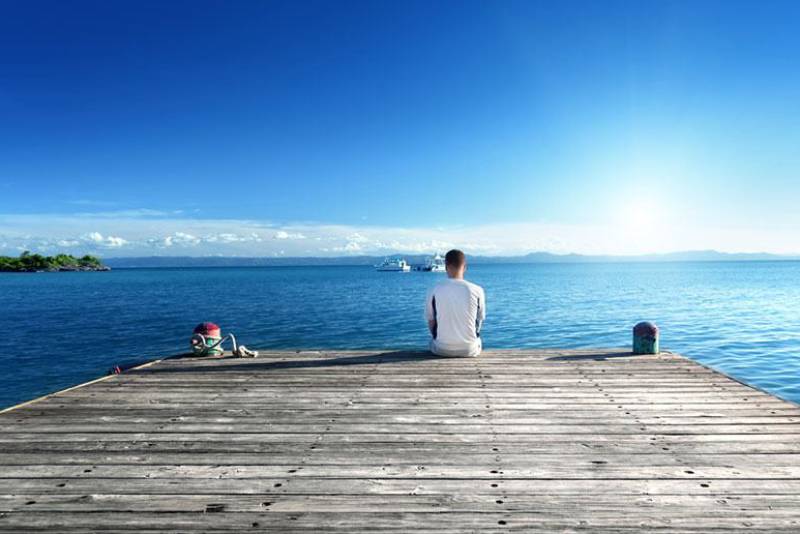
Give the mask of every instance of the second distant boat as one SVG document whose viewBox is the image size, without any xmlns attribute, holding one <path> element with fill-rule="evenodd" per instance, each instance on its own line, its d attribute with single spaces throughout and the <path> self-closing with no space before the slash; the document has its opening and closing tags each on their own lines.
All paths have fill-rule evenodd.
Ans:
<svg viewBox="0 0 800 534">
<path fill-rule="evenodd" d="M 376 271 L 387 272 L 410 272 L 411 267 L 404 259 L 400 258 L 386 258 L 381 265 L 376 266 Z"/>
<path fill-rule="evenodd" d="M 426 271 L 435 272 L 446 272 L 446 268 L 444 258 L 438 253 L 434 255 L 434 257 L 429 259 L 425 265 L 422 270 Z"/>
</svg>

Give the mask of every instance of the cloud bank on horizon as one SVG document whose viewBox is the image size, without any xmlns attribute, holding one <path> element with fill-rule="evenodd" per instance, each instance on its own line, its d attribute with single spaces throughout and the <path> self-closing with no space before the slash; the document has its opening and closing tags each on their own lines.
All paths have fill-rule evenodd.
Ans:
<svg viewBox="0 0 800 534">
<path fill-rule="evenodd" d="M 794 240 L 788 227 L 783 232 L 775 228 L 698 227 L 673 222 L 661 224 L 643 220 L 634 213 L 629 217 L 602 224 L 560 224 L 540 222 L 465 225 L 434 228 L 367 225 L 352 225 L 303 222 L 281 224 L 265 220 L 207 219 L 185 216 L 180 211 L 164 212 L 156 210 L 140 209 L 76 214 L 0 215 L 0 255 L 15 255 L 25 250 L 47 254 L 62 252 L 77 254 L 92 253 L 107 257 L 162 256 L 240 256 L 295 257 L 404 254 L 426 254 L 458 247 L 469 253 L 491 256 L 524 254 L 532 252 L 627 255 L 713 249 L 724 252 L 765 252 L 777 254 L 797 254 L 800 249 L 790 247 Z"/>
</svg>

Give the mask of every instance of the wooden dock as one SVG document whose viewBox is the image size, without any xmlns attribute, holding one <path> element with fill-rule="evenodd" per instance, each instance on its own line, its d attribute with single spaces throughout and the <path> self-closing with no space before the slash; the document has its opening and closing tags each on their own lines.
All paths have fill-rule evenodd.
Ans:
<svg viewBox="0 0 800 534">
<path fill-rule="evenodd" d="M 676 355 L 638 356 L 610 351 L 515 351 L 492 351 L 476 359 L 447 359 L 409 352 L 267 352 L 257 359 L 169 359 L 23 405 L 0 414 L 0 531 L 93 532 L 107 531 L 166 532 L 492 532 L 523 531 L 582 532 L 639 532 L 800 531 L 800 407 L 751 388 Z"/>
</svg>

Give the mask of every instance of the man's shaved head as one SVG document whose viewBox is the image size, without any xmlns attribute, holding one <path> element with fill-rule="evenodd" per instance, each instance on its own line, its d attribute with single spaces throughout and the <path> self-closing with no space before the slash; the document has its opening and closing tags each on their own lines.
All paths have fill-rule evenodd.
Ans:
<svg viewBox="0 0 800 534">
<path fill-rule="evenodd" d="M 466 258 L 464 253 L 461 250 L 453 249 L 446 253 L 445 258 L 445 263 L 446 267 L 450 268 L 459 269 L 466 263 Z"/>
</svg>

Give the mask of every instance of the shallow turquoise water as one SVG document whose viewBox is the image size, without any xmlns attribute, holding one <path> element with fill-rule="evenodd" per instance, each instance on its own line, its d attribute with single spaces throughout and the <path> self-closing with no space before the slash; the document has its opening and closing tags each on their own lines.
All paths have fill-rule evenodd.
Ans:
<svg viewBox="0 0 800 534">
<path fill-rule="evenodd" d="M 5 406 L 105 374 L 111 366 L 185 351 L 194 325 L 207 319 L 216 322 L 249 346 L 260 348 L 425 348 L 428 334 L 422 315 L 425 291 L 442 274 L 428 273 L 378 273 L 367 267 L 281 267 L 275 268 L 155 269 L 117 270 L 107 273 L 0 274 L 0 320 L 6 334 L 6 345 L 0 356 L 0 406 Z M 740 263 L 679 263 L 472 265 L 467 277 L 486 288 L 488 317 L 483 333 L 485 347 L 629 347 L 632 324 L 649 319 L 661 326 L 663 348 L 681 353 L 783 397 L 800 401 L 800 262 L 746 262 Z"/>
</svg>

